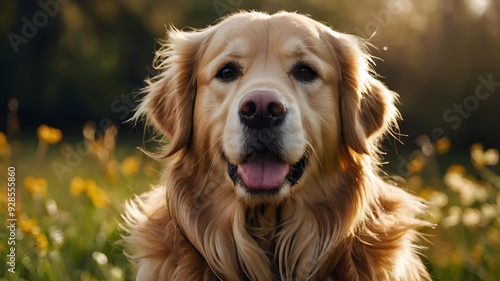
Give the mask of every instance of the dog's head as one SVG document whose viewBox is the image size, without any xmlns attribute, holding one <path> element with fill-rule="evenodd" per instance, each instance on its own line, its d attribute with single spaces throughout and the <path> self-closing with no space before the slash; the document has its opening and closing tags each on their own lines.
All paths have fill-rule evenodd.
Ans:
<svg viewBox="0 0 500 281">
<path fill-rule="evenodd" d="M 370 74 L 370 56 L 366 53 L 364 45 L 355 37 L 337 32 L 303 15 L 285 12 L 269 15 L 256 12 L 243 12 L 229 16 L 217 24 L 202 30 L 192 31 L 169 30 L 167 41 L 157 53 L 156 66 L 160 73 L 148 81 L 143 100 L 135 117 L 145 114 L 158 130 L 170 140 L 165 152 L 165 158 L 184 150 L 183 157 L 197 157 L 195 163 L 206 163 L 202 171 L 232 182 L 236 193 L 247 202 L 278 202 L 297 189 L 307 190 L 307 178 L 324 179 L 348 168 L 344 162 L 368 157 L 375 158 L 380 137 L 390 128 L 398 114 L 394 104 L 396 95 Z"/>
</svg>

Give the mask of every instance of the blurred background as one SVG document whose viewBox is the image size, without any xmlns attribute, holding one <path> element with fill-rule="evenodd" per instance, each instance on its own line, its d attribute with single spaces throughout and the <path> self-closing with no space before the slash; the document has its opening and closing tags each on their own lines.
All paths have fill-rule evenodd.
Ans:
<svg viewBox="0 0 500 281">
<path fill-rule="evenodd" d="M 357 35 L 370 41 L 377 49 L 372 49 L 372 53 L 379 58 L 376 69 L 383 77 L 384 82 L 401 95 L 401 111 L 405 119 L 401 124 L 402 132 L 410 136 L 405 142 L 412 145 L 415 136 L 441 128 L 453 141 L 454 148 L 465 150 L 474 142 L 480 141 L 491 147 L 500 143 L 500 132 L 498 128 L 500 97 L 500 2 L 491 0 L 466 0 L 414 1 L 410 0 L 336 1 L 306 0 L 290 2 L 277 0 L 269 1 L 226 0 L 204 1 L 188 0 L 184 1 L 98 0 L 85 1 L 63 0 L 24 1 L 4 0 L 0 5 L 1 62 L 2 74 L 0 107 L 2 112 L 7 112 L 8 99 L 14 97 L 19 103 L 18 114 L 23 131 L 31 129 L 43 123 L 49 123 L 66 131 L 79 131 L 86 121 L 108 119 L 120 126 L 130 115 L 130 94 L 143 85 L 143 79 L 154 73 L 150 67 L 157 39 L 164 37 L 167 26 L 202 28 L 214 23 L 219 17 L 238 9 L 257 9 L 272 13 L 283 9 L 308 14 L 316 19 L 330 24 L 337 30 Z M 6 131 L 5 113 L 0 115 L 0 129 Z M 479 89 L 479 99 L 476 92 L 485 80 L 490 84 Z"/>
<path fill-rule="evenodd" d="M 141 0 L 49 0 L 31 1 L 1 0 L 0 5 L 0 156 L 2 173 L 12 164 L 17 164 L 20 205 L 35 206 L 18 211 L 18 216 L 24 218 L 24 228 L 18 233 L 24 256 L 16 278 L 30 280 L 121 280 L 129 278 L 129 268 L 120 247 L 114 244 L 120 238 L 115 226 L 124 200 L 145 189 L 158 178 L 158 168 L 135 148 L 148 142 L 143 128 L 125 123 L 135 108 L 134 93 L 143 86 L 143 79 L 155 74 L 151 66 L 157 39 L 162 39 L 168 26 L 202 28 L 215 23 L 220 17 L 240 9 L 255 9 L 273 13 L 280 10 L 296 11 L 328 24 L 338 31 L 349 33 L 369 40 L 381 80 L 400 95 L 400 110 L 404 119 L 400 124 L 403 144 L 392 139 L 385 142 L 388 163 L 385 170 L 406 180 L 406 188 L 432 202 L 429 219 L 438 225 L 434 230 L 429 230 L 427 263 L 436 280 L 494 280 L 500 273 L 500 244 L 498 154 L 500 142 L 500 0 L 359 0 L 355 1 L 327 0 L 272 1 L 228 0 L 201 1 Z M 75 220 L 86 218 L 91 226 L 83 229 Z M 8 177 L 2 174 L 2 190 Z M 79 237 L 77 233 L 87 233 L 87 238 Z M 0 275 L 7 278 L 9 273 L 3 270 Z M 98 197 L 109 198 L 99 202 Z"/>
</svg>

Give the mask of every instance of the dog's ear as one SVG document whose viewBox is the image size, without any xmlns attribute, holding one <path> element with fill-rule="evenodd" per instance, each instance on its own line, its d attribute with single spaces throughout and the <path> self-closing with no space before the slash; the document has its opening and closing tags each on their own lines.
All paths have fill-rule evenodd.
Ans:
<svg viewBox="0 0 500 281">
<path fill-rule="evenodd" d="M 145 115 L 148 123 L 152 124 L 162 134 L 168 138 L 169 143 L 162 153 L 162 157 L 170 156 L 189 144 L 192 134 L 193 110 L 196 93 L 196 81 L 195 72 L 197 59 L 200 52 L 200 48 L 207 36 L 207 30 L 197 31 L 181 31 L 173 28 L 168 32 L 166 41 L 161 43 L 161 48 L 155 53 L 154 67 L 160 74 L 146 80 L 147 85 L 143 90 L 143 97 L 132 119 L 136 120 Z"/>
<path fill-rule="evenodd" d="M 395 106 L 397 99 L 397 94 L 389 89 L 381 82 L 371 75 L 375 75 L 370 66 L 371 58 L 367 52 L 365 46 L 360 40 L 353 36 L 344 34 L 335 33 L 333 37 L 333 44 L 339 64 L 339 70 L 340 74 L 339 87 L 340 111 L 343 141 L 349 147 L 357 153 L 370 154 L 375 152 L 381 136 L 389 130 L 397 127 L 397 121 L 399 114 Z"/>
</svg>

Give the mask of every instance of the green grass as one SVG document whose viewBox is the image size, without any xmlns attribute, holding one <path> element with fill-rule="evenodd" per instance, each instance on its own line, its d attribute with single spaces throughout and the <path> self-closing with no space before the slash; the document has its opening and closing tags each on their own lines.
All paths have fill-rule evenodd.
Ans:
<svg viewBox="0 0 500 281">
<path fill-rule="evenodd" d="M 20 143 L 0 141 L 0 212 L 2 222 L 7 223 L 7 202 L 8 166 L 16 167 L 16 216 L 17 220 L 16 241 L 16 264 L 15 273 L 7 272 L 7 255 L 11 246 L 7 245 L 9 232 L 1 230 L 0 235 L 1 263 L 0 280 L 131 280 L 133 275 L 131 267 L 124 254 L 118 225 L 124 202 L 135 194 L 145 191 L 158 180 L 158 165 L 143 155 L 134 146 L 121 143 L 117 148 L 115 136 L 108 132 L 108 137 L 113 140 L 111 144 L 105 145 L 104 138 L 86 137 L 88 153 L 67 154 L 70 150 L 76 151 L 82 140 L 63 141 L 49 147 L 46 153 L 40 153 L 39 143 L 33 142 Z M 428 142 L 433 149 L 425 153 L 418 151 L 408 160 L 410 173 L 406 174 L 407 190 L 429 200 L 430 209 L 426 219 L 436 223 L 436 228 L 424 229 L 425 262 L 435 280 L 497 280 L 500 275 L 500 212 L 499 177 L 491 170 L 498 157 L 498 151 L 484 149 L 477 145 L 472 148 L 472 156 L 447 153 L 443 146 Z"/>
<path fill-rule="evenodd" d="M 79 153 L 76 148 L 81 141 L 68 143 L 63 141 L 50 147 L 42 159 L 34 159 L 37 152 L 37 145 L 29 142 L 7 144 L 11 155 L 2 159 L 0 163 L 1 174 L 0 179 L 0 219 L 7 225 L 7 172 L 9 166 L 16 167 L 16 216 L 17 220 L 16 243 L 16 264 L 15 273 L 8 272 L 7 255 L 11 246 L 7 245 L 9 232 L 1 230 L 0 235 L 1 262 L 0 273 L 0 280 L 132 280 L 131 266 L 123 253 L 118 226 L 124 202 L 135 194 L 144 191 L 157 180 L 157 167 L 134 147 L 125 145 L 121 147 L 107 149 L 95 139 L 95 145 L 100 147 L 102 153 L 108 152 L 109 156 L 100 160 L 95 153 Z M 71 193 L 70 187 L 73 178 L 80 178 L 85 181 L 92 180 L 96 185 L 93 191 L 108 199 L 104 202 L 93 202 L 89 191 L 75 195 Z M 26 178 L 41 180 L 45 188 L 30 190 Z M 77 151 L 74 155 L 67 152 L 72 150 Z M 121 165 L 128 161 L 128 168 Z M 44 245 L 43 236 L 48 243 Z"/>
</svg>

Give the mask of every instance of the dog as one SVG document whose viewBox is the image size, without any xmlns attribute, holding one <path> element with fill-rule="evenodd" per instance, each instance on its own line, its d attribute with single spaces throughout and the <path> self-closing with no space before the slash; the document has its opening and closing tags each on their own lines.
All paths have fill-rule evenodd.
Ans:
<svg viewBox="0 0 500 281">
<path fill-rule="evenodd" d="M 206 29 L 183 31 L 172 28 L 156 53 L 154 64 L 159 74 L 148 79 L 134 117 L 136 121 L 142 118 L 168 140 L 160 145 L 159 151 L 146 153 L 165 163 L 159 185 L 125 204 L 123 229 L 127 256 L 137 265 L 137 280 L 431 280 L 421 257 L 419 229 L 429 225 L 421 219 L 426 203 L 381 176 L 380 143 L 385 134 L 397 135 L 400 116 L 396 106 L 398 95 L 377 79 L 366 43 L 354 36 L 335 31 L 325 25 L 299 13 L 279 12 L 271 15 L 254 11 L 236 12 Z"/>
</svg>

